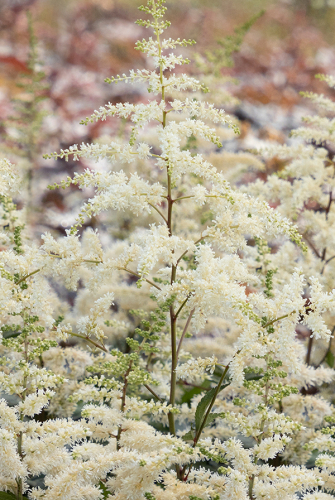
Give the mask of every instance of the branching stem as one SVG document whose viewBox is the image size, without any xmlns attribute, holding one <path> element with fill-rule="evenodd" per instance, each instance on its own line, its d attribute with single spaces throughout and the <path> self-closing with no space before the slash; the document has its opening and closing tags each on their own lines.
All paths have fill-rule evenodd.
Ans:
<svg viewBox="0 0 335 500">
<path fill-rule="evenodd" d="M 177 262 L 177 266 L 183 258 L 188 252 L 188 250 L 187 250 L 178 258 Z M 194 242 L 194 245 L 196 245 L 202 241 L 207 237 L 205 236 L 201 236 L 198 240 Z"/>
<path fill-rule="evenodd" d="M 195 310 L 193 308 L 189 315 L 182 333 L 182 335 L 179 342 L 176 354 L 178 359 L 181 347 L 186 334 L 190 323 Z"/>
<path fill-rule="evenodd" d="M 198 442 L 200 437 L 203 430 L 206 425 L 208 418 L 209 415 L 215 403 L 217 396 L 220 391 L 223 382 L 227 374 L 229 369 L 230 363 L 228 363 L 225 369 L 222 374 L 215 391 L 212 399 L 209 405 L 203 420 L 197 433 L 194 439 L 194 445 L 195 447 Z M 239 354 L 239 350 L 235 355 Z"/>
<path fill-rule="evenodd" d="M 161 211 L 153 204 L 149 202 L 147 202 L 148 204 L 149 205 L 162 217 L 166 224 L 168 224 L 168 221 L 167 220 Z"/>
<path fill-rule="evenodd" d="M 40 271 L 42 269 L 38 269 L 26 275 L 19 280 L 20 281 L 15 282 L 16 285 L 18 285 L 27 279 Z"/>
<path fill-rule="evenodd" d="M 121 267 L 120 266 L 119 270 L 123 270 L 134 276 L 135 276 L 140 279 L 141 279 L 141 276 L 137 273 L 128 269 L 129 268 Z M 152 286 L 153 286 L 159 290 L 161 290 L 159 286 L 150 280 L 145 278 L 145 281 Z"/>
<path fill-rule="evenodd" d="M 86 336 L 78 334 L 73 332 L 69 332 L 69 334 L 75 337 L 80 338 L 90 343 L 96 347 L 97 348 L 102 350 L 107 353 L 108 352 L 109 352 L 107 348 L 102 344 L 99 344 L 90 338 Z"/>
<path fill-rule="evenodd" d="M 158 400 L 163 403 L 164 402 L 163 399 L 158 396 L 149 385 L 145 384 L 144 383 L 144 387 Z"/>
<path fill-rule="evenodd" d="M 132 366 L 133 364 L 133 360 L 130 360 L 127 371 L 126 372 L 124 376 L 124 382 L 122 391 L 121 402 L 121 408 L 120 408 L 122 413 L 124 412 L 126 399 L 126 395 L 128 383 L 128 377 L 131 371 Z M 121 448 L 120 441 L 122 430 L 122 425 L 119 425 L 116 440 L 116 447 L 118 451 Z"/>
<path fill-rule="evenodd" d="M 180 313 L 186 304 L 189 298 L 189 295 L 183 302 L 177 311 L 175 315 L 176 320 L 177 319 Z"/>
</svg>

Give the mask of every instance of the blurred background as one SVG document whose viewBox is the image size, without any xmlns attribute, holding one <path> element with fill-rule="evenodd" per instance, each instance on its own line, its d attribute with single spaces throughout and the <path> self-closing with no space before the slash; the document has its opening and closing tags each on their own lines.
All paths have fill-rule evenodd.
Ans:
<svg viewBox="0 0 335 500">
<path fill-rule="evenodd" d="M 56 106 L 62 109 L 64 119 L 80 117 L 105 100 L 113 90 L 103 82 L 105 77 L 134 68 L 145 66 L 145 57 L 134 49 L 134 41 L 147 35 L 145 30 L 133 24 L 140 15 L 137 9 L 143 0 L 0 0 L 0 88 L 1 114 L 5 113 L 7 100 L 20 91 L 15 85 L 20 72 L 25 71 L 28 52 L 28 32 L 25 11 L 31 10 L 36 35 L 39 42 L 39 55 L 51 86 L 50 95 Z M 299 101 L 298 91 L 312 89 L 318 84 L 313 79 L 314 74 L 321 71 L 333 72 L 335 63 L 335 0 L 210 0 L 168 0 L 168 18 L 173 22 L 168 34 L 173 37 L 194 38 L 197 42 L 196 48 L 200 53 L 215 46 L 217 40 L 233 33 L 234 28 L 247 21 L 262 9 L 266 11 L 246 35 L 240 51 L 235 57 L 235 67 L 228 72 L 238 77 L 241 83 L 234 91 L 238 97 L 253 102 L 278 104 L 289 107 Z"/>
<path fill-rule="evenodd" d="M 147 99 L 146 89 L 129 85 L 108 85 L 103 79 L 133 69 L 148 67 L 145 56 L 134 48 L 135 41 L 152 35 L 134 23 L 141 14 L 137 9 L 143 0 L 0 0 L 0 144 L 5 155 L 9 135 L 13 143 L 18 132 L 10 121 L 19 101 L 24 99 L 25 89 L 20 83 L 31 76 L 28 20 L 25 12 L 30 11 L 37 42 L 37 70 L 45 73 L 43 90 L 39 90 L 45 115 L 34 140 L 34 155 L 29 153 L 35 177 L 35 206 L 47 207 L 49 216 L 39 223 L 41 232 L 49 225 L 62 231 L 61 218 L 51 224 L 50 213 L 69 210 L 61 192 L 46 192 L 47 185 L 65 172 L 69 174 L 88 165 L 70 162 L 43 160 L 42 154 L 68 147 L 73 143 L 90 142 L 100 136 L 103 122 L 86 127 L 78 123 L 105 102 L 132 101 Z M 335 0 L 167 0 L 167 18 L 173 22 L 166 36 L 196 39 L 195 49 L 200 55 L 218 48 L 217 41 L 233 34 L 234 30 L 264 9 L 265 13 L 251 27 L 245 35 L 239 51 L 233 54 L 233 65 L 220 69 L 223 78 L 227 77 L 229 93 L 235 98 L 223 105 L 240 120 L 241 135 L 233 147 L 235 151 L 257 146 L 261 140 L 286 141 L 291 129 L 300 125 L 301 116 L 308 114 L 310 104 L 300 96 L 299 92 L 309 90 L 327 94 L 332 93 L 323 83 L 313 78 L 316 73 L 335 74 Z M 196 75 L 200 73 L 197 66 L 191 63 L 187 70 Z M 192 59 L 194 48 L 182 51 Z M 107 134 L 116 133 L 111 122 Z"/>
</svg>

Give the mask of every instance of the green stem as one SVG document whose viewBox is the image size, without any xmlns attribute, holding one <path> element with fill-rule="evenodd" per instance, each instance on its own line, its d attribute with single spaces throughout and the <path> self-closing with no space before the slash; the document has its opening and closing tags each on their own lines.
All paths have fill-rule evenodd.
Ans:
<svg viewBox="0 0 335 500">
<path fill-rule="evenodd" d="M 249 487 L 248 491 L 249 497 L 251 500 L 253 499 L 253 490 L 255 475 L 252 475 L 250 479 L 249 480 Z"/>
<path fill-rule="evenodd" d="M 39 272 L 42 269 L 38 269 L 21 278 L 19 281 L 15 282 L 16 286 L 17 285 L 26 280 L 26 279 Z"/>
<path fill-rule="evenodd" d="M 196 196 L 192 195 L 189 195 L 191 196 L 185 196 L 179 197 L 175 199 L 174 198 L 174 202 L 180 201 L 181 200 L 193 198 Z"/>
<path fill-rule="evenodd" d="M 89 337 L 74 333 L 75 332 L 70 332 L 70 336 L 71 335 L 75 337 L 80 338 L 90 343 L 96 347 L 104 351 L 105 352 L 109 352 L 107 348 L 103 345 L 99 344 L 91 339 Z"/>
<path fill-rule="evenodd" d="M 263 326 L 263 328 L 268 328 L 266 327 L 270 326 L 276 322 L 277 322 L 288 317 L 292 314 L 296 313 L 296 311 L 295 310 L 290 313 L 284 315 L 275 319 L 270 321 Z"/>
<path fill-rule="evenodd" d="M 169 168 L 167 165 L 167 176 L 168 194 L 167 198 L 168 204 L 168 223 L 169 233 L 171 237 L 172 235 L 172 212 L 173 202 L 171 194 L 172 192 L 171 182 L 171 178 L 169 170 Z"/>
<path fill-rule="evenodd" d="M 169 403 L 173 406 L 175 403 L 176 381 L 177 353 L 176 317 L 174 311 L 173 303 L 170 307 L 170 317 L 171 339 L 172 364 L 171 371 L 170 399 Z M 172 193 L 171 178 L 169 170 L 169 166 L 167 163 L 167 188 L 168 192 L 167 196 L 168 206 L 168 211 L 167 224 L 169 231 L 169 235 L 172 236 L 172 205 L 173 207 Z M 174 414 L 170 412 L 168 415 L 169 426 L 169 430 L 172 435 L 175 435 L 175 425 Z M 165 89 L 163 85 L 163 68 L 161 63 L 160 66 L 160 74 L 161 92 L 162 100 L 165 100 Z M 159 35 L 159 29 L 157 25 L 156 29 L 156 33 L 159 50 L 159 58 L 161 58 L 161 52 L 162 50 Z M 176 275 L 176 266 L 172 266 L 171 275 L 171 285 L 175 281 Z M 164 109 L 163 114 L 162 125 L 165 129 L 167 113 Z M 155 11 L 155 4 L 153 4 L 153 8 Z"/>
<path fill-rule="evenodd" d="M 188 195 L 186 196 L 182 196 L 175 199 L 174 202 L 179 201 L 186 199 L 194 198 L 196 196 L 194 195 Z M 226 198 L 226 196 L 216 195 L 205 195 L 206 198 Z"/>
<path fill-rule="evenodd" d="M 23 483 L 22 478 L 19 478 L 15 481 L 17 481 L 17 488 L 18 486 L 17 494 L 17 498 L 18 500 L 22 500 L 23 498 Z M 22 447 L 23 438 L 23 434 L 21 430 L 18 436 L 18 453 L 22 461 L 23 458 Z M 22 418 L 19 419 L 22 420 Z"/>
<path fill-rule="evenodd" d="M 197 444 L 200 438 L 202 431 L 204 428 L 206 424 L 209 415 L 215 403 L 216 399 L 221 387 L 225 377 L 227 374 L 230 364 L 231 363 L 228 363 L 223 373 L 222 374 L 210 404 L 201 425 L 193 441 L 193 446 L 194 448 Z M 186 481 L 192 468 L 193 464 L 190 464 L 188 472 L 186 476 L 185 477 L 186 467 L 185 465 L 180 472 L 180 478 L 184 481 Z M 239 355 L 240 350 L 235 354 L 235 357 L 238 353 Z"/>
<path fill-rule="evenodd" d="M 123 270 L 134 276 L 135 276 L 140 279 L 141 279 L 141 276 L 137 273 L 130 270 L 124 267 L 120 267 L 119 270 Z M 159 290 L 161 290 L 160 287 L 150 280 L 145 278 L 145 281 L 152 286 L 153 286 Z"/>
<path fill-rule="evenodd" d="M 128 368 L 124 376 L 124 382 L 122 392 L 121 403 L 121 407 L 120 409 L 122 413 L 124 412 L 126 400 L 126 395 L 128 383 L 128 377 L 131 371 L 133 361 L 132 359 L 129 363 Z M 122 425 L 119 425 L 116 440 L 116 447 L 118 452 L 121 449 L 120 440 L 122 432 Z"/>
<path fill-rule="evenodd" d="M 104 262 L 101 260 L 98 261 L 98 260 L 83 259 L 82 262 L 89 263 L 100 264 Z M 45 252 L 51 257 L 53 257 L 61 259 L 63 258 L 62 256 L 51 252 Z"/>
<path fill-rule="evenodd" d="M 332 330 L 332 335 L 329 340 L 329 344 L 326 352 L 318 364 L 315 368 L 318 368 L 325 360 L 327 356 L 331 349 L 332 340 L 335 330 L 335 325 Z"/>
<path fill-rule="evenodd" d="M 177 338 L 176 337 L 176 320 L 173 303 L 170 307 L 170 317 L 171 339 L 172 364 L 171 371 L 170 402 L 173 406 L 175 403 L 176 379 L 176 368 L 177 364 L 176 345 Z M 167 224 L 169 231 L 169 235 L 172 236 L 172 210 L 173 202 L 171 194 L 172 193 L 171 179 L 168 162 L 167 164 L 167 177 L 168 193 L 166 198 L 168 203 L 168 213 Z M 175 427 L 174 414 L 170 412 L 168 416 L 170 434 L 175 435 Z M 165 88 L 163 84 L 163 67 L 161 62 L 160 65 L 160 73 L 161 93 L 162 101 L 165 101 Z M 162 48 L 160 42 L 158 22 L 156 18 L 156 27 L 155 31 L 159 50 L 159 59 L 161 59 Z M 176 266 L 172 266 L 171 275 L 171 284 L 175 281 L 176 275 Z M 167 113 L 164 109 L 163 114 L 162 125 L 165 129 Z M 180 478 L 180 467 L 177 465 L 175 466 L 177 477 Z M 153 2 L 153 10 L 155 13 L 156 9 L 155 2 Z"/>
<path fill-rule="evenodd" d="M 164 402 L 163 399 L 160 398 L 155 392 L 151 387 L 150 389 L 150 386 L 146 384 L 144 384 L 144 387 L 158 400 L 163 403 Z"/>
<path fill-rule="evenodd" d="M 141 276 L 139 274 L 132 271 L 124 267 L 120 267 L 117 269 L 125 271 L 139 278 L 140 280 Z M 90 263 L 99 264 L 103 263 L 103 261 L 99 261 L 83 259 L 83 261 L 81 262 Z M 152 286 L 160 290 L 160 287 L 153 282 L 146 278 L 145 277 L 145 281 Z M 26 276 L 16 283 L 17 284 L 18 284 L 25 279 L 39 271 L 41 270 L 39 269 L 28 275 Z M 61 256 L 56 254 L 48 253 L 48 255 L 57 258 L 61 259 L 62 257 Z"/>
<path fill-rule="evenodd" d="M 312 351 L 313 341 L 314 337 L 310 336 L 308 342 L 308 346 L 306 356 L 306 364 L 309 365 L 310 365 L 311 355 Z"/>
<path fill-rule="evenodd" d="M 149 205 L 162 217 L 166 224 L 168 224 L 168 221 L 167 220 L 160 210 L 153 204 L 149 202 L 147 202 L 148 204 Z"/>
<path fill-rule="evenodd" d="M 250 499 L 252 500 L 253 498 L 253 489 L 255 477 L 255 474 L 253 474 L 249 479 L 249 483 L 248 494 Z M 257 464 L 258 460 L 257 455 L 254 459 L 254 464 Z"/>
<path fill-rule="evenodd" d="M 229 368 L 231 362 L 227 364 L 227 365 L 221 376 L 221 377 L 215 391 L 211 402 L 208 408 L 204 418 L 198 431 L 194 439 L 194 446 L 196 445 L 207 422 L 208 417 L 215 403 L 218 394 L 221 388 L 223 382 L 228 372 Z M 239 350 L 235 355 L 239 354 Z"/>
<path fill-rule="evenodd" d="M 176 371 L 178 358 L 177 353 L 177 340 L 176 321 L 176 317 L 174 312 L 174 308 L 173 303 L 170 307 L 170 317 L 171 339 L 171 348 L 172 364 L 171 369 L 170 392 L 170 398 L 169 403 L 173 406 L 175 405 L 175 401 L 176 385 L 177 380 Z M 175 423 L 174 414 L 170 412 L 168 415 L 169 427 L 170 433 L 175 436 Z M 172 266 L 171 279 L 171 284 L 175 281 L 176 273 L 176 266 Z"/>
<path fill-rule="evenodd" d="M 22 448 L 23 440 L 23 433 L 21 430 L 18 435 L 18 453 L 20 458 L 22 462 L 24 457 Z M 16 481 L 18 486 L 17 497 L 18 500 L 23 500 L 23 480 L 19 477 Z M 22 402 L 24 402 L 26 397 L 27 385 L 28 380 L 27 379 L 27 375 L 25 375 L 23 381 L 23 385 L 24 389 L 22 392 Z M 24 341 L 24 357 L 26 364 L 28 361 L 28 342 L 26 338 Z M 20 412 L 19 418 L 22 422 L 24 417 L 22 412 Z"/>
<path fill-rule="evenodd" d="M 178 259 L 177 262 L 177 266 L 179 263 L 182 259 L 188 252 L 190 250 L 186 250 Z M 198 240 L 194 242 L 194 245 L 196 245 L 202 241 L 207 237 L 205 236 L 203 236 L 198 239 Z"/>
<path fill-rule="evenodd" d="M 183 302 L 177 311 L 175 315 L 176 320 L 177 319 L 184 306 L 185 306 L 189 298 L 189 295 Z"/>
<path fill-rule="evenodd" d="M 188 329 L 190 323 L 195 310 L 196 309 L 192 309 L 192 310 L 190 313 L 181 336 L 178 346 L 176 354 L 177 356 L 177 361 L 179 356 L 179 355 L 182 344 L 183 341 Z"/>
<path fill-rule="evenodd" d="M 179 385 L 181 385 L 195 388 L 200 389 L 203 391 L 209 391 L 210 389 L 211 388 L 201 386 L 196 384 L 190 383 L 186 381 L 182 380 L 178 380 L 177 383 Z"/>
</svg>

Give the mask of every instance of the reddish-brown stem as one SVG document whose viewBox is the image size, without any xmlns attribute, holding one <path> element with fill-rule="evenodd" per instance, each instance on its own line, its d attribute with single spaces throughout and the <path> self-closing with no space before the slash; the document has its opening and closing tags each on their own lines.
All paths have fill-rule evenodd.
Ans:
<svg viewBox="0 0 335 500">
<path fill-rule="evenodd" d="M 306 234 L 304 234 L 303 237 L 310 247 L 317 257 L 321 259 L 321 255 L 320 254 L 314 245 L 310 240 L 309 237 L 306 236 Z"/>
<path fill-rule="evenodd" d="M 158 400 L 163 403 L 163 399 L 160 398 L 153 390 L 154 389 L 151 389 L 149 385 L 145 384 L 144 383 L 144 387 Z"/>
<path fill-rule="evenodd" d="M 126 399 L 126 394 L 128 383 L 128 377 L 132 367 L 133 361 L 132 359 L 129 363 L 129 364 L 128 368 L 124 376 L 124 382 L 122 391 L 121 402 L 121 412 L 124 412 L 125 405 Z M 122 426 L 121 424 L 118 428 L 118 432 L 116 440 L 117 442 L 117 450 L 120 450 L 121 446 L 120 445 L 120 441 L 122 430 Z"/>
</svg>

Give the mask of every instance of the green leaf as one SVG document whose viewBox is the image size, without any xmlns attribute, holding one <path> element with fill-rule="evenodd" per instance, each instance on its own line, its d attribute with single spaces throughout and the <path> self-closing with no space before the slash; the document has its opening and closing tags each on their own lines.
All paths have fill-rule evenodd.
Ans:
<svg viewBox="0 0 335 500">
<path fill-rule="evenodd" d="M 190 402 L 195 395 L 203 393 L 210 387 L 210 382 L 206 379 L 203 384 L 201 386 L 197 387 L 192 387 L 190 388 L 186 387 L 186 389 L 181 399 L 182 404 L 183 403 L 190 403 Z M 185 389 L 185 387 L 182 388 Z"/>
<path fill-rule="evenodd" d="M 334 367 L 334 363 L 335 359 L 334 356 L 331 351 L 328 351 L 328 352 L 325 358 L 326 363 L 330 366 L 329 367 L 333 368 Z"/>
<path fill-rule="evenodd" d="M 206 427 L 212 423 L 215 419 L 219 417 L 223 417 L 224 414 L 222 413 L 210 413 L 208 416 L 205 427 Z"/>
<path fill-rule="evenodd" d="M 255 381 L 259 380 L 263 378 L 263 374 L 251 373 L 246 373 L 245 376 L 245 380 L 249 381 L 250 380 L 255 380 Z"/>
<path fill-rule="evenodd" d="M 14 500 L 18 497 L 12 493 L 8 492 L 0 491 L 0 500 Z M 24 496 L 22 496 L 22 499 L 25 500 L 29 500 L 28 497 Z"/>
<path fill-rule="evenodd" d="M 204 415 L 214 396 L 217 389 L 217 387 L 214 387 L 206 393 L 200 401 L 196 409 L 195 416 L 195 420 L 196 428 L 197 432 L 200 428 L 204 417 Z M 229 383 L 225 384 L 222 384 L 222 385 L 219 392 L 229 385 Z"/>
<path fill-rule="evenodd" d="M 21 335 L 22 332 L 13 332 L 7 333 L 7 332 L 3 334 L 3 337 L 4 339 L 15 338 Z"/>
<path fill-rule="evenodd" d="M 189 431 L 183 436 L 182 437 L 183 440 L 186 441 L 194 440 L 194 432 L 191 430 Z"/>
<path fill-rule="evenodd" d="M 99 488 L 102 492 L 103 496 L 103 499 L 107 499 L 107 498 L 110 494 L 109 490 L 108 490 L 105 485 L 101 480 L 99 483 Z M 0 499 L 1 500 L 1 497 Z"/>
</svg>

